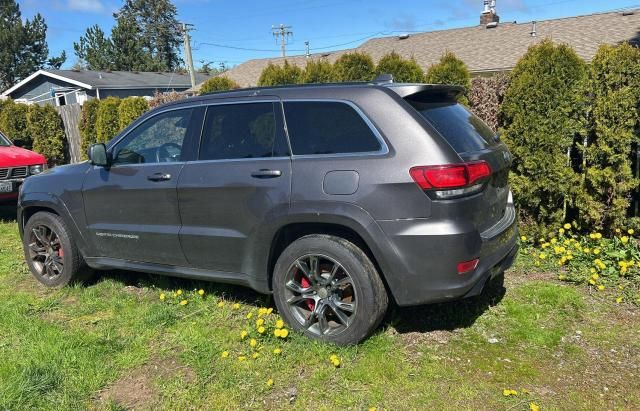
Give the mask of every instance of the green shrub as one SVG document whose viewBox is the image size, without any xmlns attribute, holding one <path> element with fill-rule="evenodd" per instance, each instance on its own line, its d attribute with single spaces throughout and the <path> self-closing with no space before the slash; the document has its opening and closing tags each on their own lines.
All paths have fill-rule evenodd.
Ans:
<svg viewBox="0 0 640 411">
<path fill-rule="evenodd" d="M 217 76 L 208 79 L 200 86 L 199 93 L 200 95 L 208 93 L 215 92 L 231 90 L 240 88 L 240 86 L 233 80 L 225 76 Z"/>
<path fill-rule="evenodd" d="M 271 63 L 263 70 L 258 81 L 258 86 L 271 86 L 293 84 L 298 84 L 302 82 L 303 76 L 303 71 L 295 65 L 289 64 L 287 60 L 285 60 L 283 65 L 275 65 Z"/>
<path fill-rule="evenodd" d="M 524 222 L 538 231 L 545 231 L 549 225 L 557 226 L 566 218 L 566 207 L 571 204 L 580 183 L 579 175 L 573 171 L 567 157 L 576 136 L 584 133 L 585 123 L 583 114 L 585 110 L 583 92 L 587 71 L 586 65 L 568 45 L 555 45 L 550 40 L 546 40 L 530 48 L 519 61 L 511 74 L 511 82 L 507 90 L 502 107 L 504 118 L 504 138 L 514 157 L 511 179 L 512 190 Z"/>
<path fill-rule="evenodd" d="M 61 118 L 53 106 L 49 105 L 41 106 L 34 104 L 29 107 L 27 119 L 29 132 L 33 138 L 33 150 L 45 156 L 51 165 L 65 164 L 65 135 L 64 126 Z"/>
<path fill-rule="evenodd" d="M 424 78 L 424 72 L 414 59 L 406 60 L 394 51 L 382 57 L 376 68 L 376 74 L 392 74 L 395 82 L 418 83 L 422 82 Z"/>
<path fill-rule="evenodd" d="M 632 145 L 640 140 L 640 50 L 627 44 L 617 46 L 606 45 L 601 47 L 593 58 L 590 70 L 589 90 L 592 97 L 591 131 L 584 156 L 586 174 L 584 180 L 586 192 L 579 199 L 583 211 L 580 216 L 584 224 L 590 227 L 609 230 L 627 225 L 626 217 L 632 190 L 638 187 L 640 181 L 633 175 L 630 156 Z"/>
<path fill-rule="evenodd" d="M 466 91 L 459 99 L 460 102 L 464 104 L 468 104 L 467 93 L 471 86 L 471 78 L 470 73 L 466 65 L 463 61 L 456 57 L 454 53 L 450 52 L 446 52 L 442 56 L 439 62 L 429 67 L 425 76 L 425 82 L 432 84 L 441 84 L 456 85 L 464 87 Z"/>
<path fill-rule="evenodd" d="M 477 77 L 471 80 L 471 87 L 468 94 L 468 98 L 471 110 L 480 118 L 488 124 L 493 130 L 497 131 L 501 127 L 500 108 L 509 84 L 509 76 L 503 72 L 489 77 Z"/>
<path fill-rule="evenodd" d="M 307 63 L 304 71 L 303 76 L 302 83 L 327 83 L 333 81 L 333 66 L 325 59 L 310 59 Z"/>
<path fill-rule="evenodd" d="M 113 97 L 109 97 L 100 101 L 100 102 L 97 114 L 96 129 L 97 142 L 106 143 L 118 134 L 120 130 L 119 117 L 118 109 L 121 102 L 120 99 Z"/>
<path fill-rule="evenodd" d="M 139 97 L 128 97 L 123 99 L 118 107 L 119 123 L 120 130 L 123 130 L 125 128 L 144 113 L 149 110 L 149 105 L 146 99 Z"/>
<path fill-rule="evenodd" d="M 28 121 L 27 121 L 29 106 L 21 103 L 16 103 L 11 99 L 4 101 L 0 110 L 0 131 L 8 138 L 13 141 L 19 139 L 24 141 L 26 147 L 31 147 L 33 144 L 33 139 L 28 128 Z"/>
<path fill-rule="evenodd" d="M 96 132 L 97 114 L 100 102 L 98 99 L 90 99 L 85 102 L 82 107 L 79 125 L 79 129 L 81 137 L 81 158 L 84 160 L 88 158 L 88 147 L 98 141 Z"/>
<path fill-rule="evenodd" d="M 362 53 L 355 52 L 351 53 L 345 53 L 336 61 L 333 67 L 333 72 L 334 80 L 339 82 L 360 81 L 371 81 L 375 75 L 375 67 L 372 59 L 369 55 Z"/>
</svg>

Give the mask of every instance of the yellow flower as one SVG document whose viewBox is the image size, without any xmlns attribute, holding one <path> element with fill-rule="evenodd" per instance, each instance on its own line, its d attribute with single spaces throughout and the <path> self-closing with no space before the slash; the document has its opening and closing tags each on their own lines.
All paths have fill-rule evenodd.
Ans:
<svg viewBox="0 0 640 411">
<path fill-rule="evenodd" d="M 239 356 L 238 359 L 238 361 L 245 361 L 246 359 L 246 357 L 244 356 Z"/>
<path fill-rule="evenodd" d="M 592 251 L 588 248 L 584 248 L 583 251 L 584 253 L 588 254 Z"/>
<path fill-rule="evenodd" d="M 240 334 L 240 336 L 241 340 L 245 339 L 248 335 L 248 332 L 245 330 L 243 330 Z"/>
<path fill-rule="evenodd" d="M 176 295 L 182 295 L 182 293 L 183 293 L 181 289 L 180 289 L 176 291 Z"/>
<path fill-rule="evenodd" d="M 504 389 L 503 392 L 503 396 L 517 396 L 518 394 L 516 390 L 506 389 Z"/>
<path fill-rule="evenodd" d="M 621 234 L 621 229 L 620 228 L 616 228 L 615 231 L 615 232 L 619 234 L 620 232 Z"/>
<path fill-rule="evenodd" d="M 550 242 L 551 244 L 555 244 L 557 243 L 557 239 L 555 237 L 551 239 Z"/>
<path fill-rule="evenodd" d="M 597 274 L 594 274 L 590 277 L 594 280 L 598 280 L 599 279 L 599 275 L 596 273 Z"/>
<path fill-rule="evenodd" d="M 166 297 L 164 293 L 161 293 L 159 297 L 160 300 L 163 301 L 164 301 Z"/>
<path fill-rule="evenodd" d="M 248 313 L 246 317 L 247 319 L 251 319 L 253 317 L 253 313 Z"/>
<path fill-rule="evenodd" d="M 627 269 L 626 265 L 624 268 L 623 266 L 620 270 L 621 275 L 625 275 L 626 274 L 628 269 Z"/>
<path fill-rule="evenodd" d="M 632 229 L 630 229 L 626 232 L 630 235 L 633 235 L 634 234 L 634 230 Z"/>
<path fill-rule="evenodd" d="M 558 231 L 561 235 L 565 233 L 565 230 L 562 228 L 561 227 Z"/>
<path fill-rule="evenodd" d="M 622 302 L 624 298 L 625 297 L 619 296 L 621 297 L 616 298 L 616 303 L 622 303 Z"/>
<path fill-rule="evenodd" d="M 252 354 L 252 358 L 255 359 L 257 359 L 259 357 L 259 353 L 256 352 Z"/>
<path fill-rule="evenodd" d="M 330 361 L 334 367 L 338 368 L 340 366 L 341 362 L 339 358 L 337 356 L 333 355 L 330 357 Z"/>
<path fill-rule="evenodd" d="M 280 329 L 284 327 L 284 321 L 280 319 L 276 321 L 275 326 L 278 329 Z"/>
<path fill-rule="evenodd" d="M 377 411 L 377 407 L 371 407 L 367 410 L 370 411 Z"/>
<path fill-rule="evenodd" d="M 273 350 L 273 354 L 278 355 L 282 353 L 282 350 L 279 348 L 277 348 Z"/>
<path fill-rule="evenodd" d="M 288 334 L 289 336 L 289 331 L 286 329 L 281 329 L 280 332 L 280 338 L 287 338 Z"/>
<path fill-rule="evenodd" d="M 589 282 L 589 284 L 594 285 L 596 284 L 596 281 L 594 279 L 590 279 Z"/>
<path fill-rule="evenodd" d="M 591 268 L 590 271 L 592 273 L 596 273 L 596 269 L 595 268 Z"/>
<path fill-rule="evenodd" d="M 217 303 L 217 307 L 222 308 L 223 308 L 225 304 L 224 301 L 221 301 Z"/>
<path fill-rule="evenodd" d="M 540 408 L 536 403 L 532 402 L 531 401 L 529 405 L 530 411 L 540 411 Z"/>
<path fill-rule="evenodd" d="M 571 260 L 573 259 L 573 255 L 571 254 L 567 254 L 566 257 L 567 260 Z"/>
<path fill-rule="evenodd" d="M 567 223 L 565 224 L 564 224 L 563 228 L 566 230 L 570 230 L 571 228 L 571 224 Z"/>
<path fill-rule="evenodd" d="M 601 250 L 598 248 L 594 248 L 593 250 L 593 254 L 596 255 L 600 254 Z"/>
<path fill-rule="evenodd" d="M 542 249 L 545 249 L 549 247 L 550 243 L 544 243 L 541 245 Z"/>
<path fill-rule="evenodd" d="M 201 290 L 198 290 L 198 294 L 201 296 L 202 296 L 206 293 L 205 292 L 203 289 L 199 289 Z"/>
<path fill-rule="evenodd" d="M 598 285 L 597 289 L 600 291 L 603 291 L 605 288 L 605 286 L 603 285 Z"/>
<path fill-rule="evenodd" d="M 259 308 L 258 313 L 259 316 L 263 316 L 263 315 L 267 314 L 267 309 L 263 307 L 261 308 Z"/>
<path fill-rule="evenodd" d="M 249 343 L 249 344 L 251 347 L 255 347 L 257 344 L 257 340 L 252 338 Z"/>
<path fill-rule="evenodd" d="M 527 237 L 523 235 L 522 237 L 521 235 L 521 241 L 524 242 L 527 240 Z"/>
<path fill-rule="evenodd" d="M 559 280 L 565 280 L 567 278 L 566 275 L 562 274 L 561 273 L 558 277 Z"/>
<path fill-rule="evenodd" d="M 273 312 L 273 308 L 271 307 L 267 309 L 266 314 L 268 315 L 272 313 Z"/>
<path fill-rule="evenodd" d="M 264 325 L 264 319 L 261 318 L 256 321 L 256 327 L 260 327 L 260 326 Z"/>
<path fill-rule="evenodd" d="M 257 330 L 260 334 L 264 334 L 264 333 L 266 330 L 264 326 L 260 326 L 260 328 L 259 326 Z"/>
<path fill-rule="evenodd" d="M 280 337 L 281 331 L 280 329 L 275 329 L 273 333 L 275 335 L 273 336 Z"/>
<path fill-rule="evenodd" d="M 229 355 L 229 351 L 223 351 L 221 354 L 221 358 L 227 358 Z"/>
<path fill-rule="evenodd" d="M 625 261 L 619 261 L 619 265 L 620 267 L 624 267 L 628 265 L 627 264 Z"/>
<path fill-rule="evenodd" d="M 188 300 L 184 299 L 186 300 L 181 300 L 179 304 L 182 306 L 186 305 L 188 304 Z"/>
<path fill-rule="evenodd" d="M 589 235 L 590 239 L 594 239 L 596 238 L 594 233 L 590 233 Z"/>
<path fill-rule="evenodd" d="M 600 239 L 602 238 L 602 234 L 600 233 L 595 233 L 595 237 L 596 239 Z"/>
<path fill-rule="evenodd" d="M 274 383 L 273 378 L 272 380 L 271 378 L 267 380 L 266 384 L 268 387 L 272 387 Z"/>
<path fill-rule="evenodd" d="M 546 255 L 544 253 L 540 253 L 539 258 L 541 259 L 545 259 L 546 257 Z"/>
<path fill-rule="evenodd" d="M 621 242 L 624 244 L 628 243 L 629 239 L 630 238 L 626 236 L 622 236 L 624 237 L 621 237 Z"/>
<path fill-rule="evenodd" d="M 241 307 L 239 303 L 234 303 L 232 307 L 235 310 L 240 309 L 240 307 Z"/>
</svg>

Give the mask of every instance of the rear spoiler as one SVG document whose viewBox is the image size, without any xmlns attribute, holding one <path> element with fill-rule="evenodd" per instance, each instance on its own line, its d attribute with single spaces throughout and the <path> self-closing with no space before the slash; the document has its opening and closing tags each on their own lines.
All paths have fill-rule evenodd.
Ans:
<svg viewBox="0 0 640 411">
<path fill-rule="evenodd" d="M 425 102 L 433 102 L 456 101 L 461 94 L 465 92 L 465 88 L 461 86 L 434 84 L 417 84 L 395 83 L 384 84 L 384 85 L 404 99 Z"/>
</svg>

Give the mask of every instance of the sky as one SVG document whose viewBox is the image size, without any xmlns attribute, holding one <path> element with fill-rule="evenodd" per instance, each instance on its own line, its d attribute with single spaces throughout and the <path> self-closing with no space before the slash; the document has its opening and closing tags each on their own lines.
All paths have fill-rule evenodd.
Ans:
<svg viewBox="0 0 640 411">
<path fill-rule="evenodd" d="M 477 25 L 483 6 L 483 0 L 267 0 L 172 0 L 177 8 L 179 21 L 193 24 L 192 45 L 195 67 L 201 66 L 205 62 L 217 66 L 223 62 L 228 68 L 254 58 L 274 57 L 280 55 L 279 45 L 272 34 L 272 26 L 282 24 L 290 26 L 293 33 L 287 43 L 287 55 L 304 54 L 305 41 L 309 41 L 312 53 L 356 47 L 368 38 L 421 31 L 429 31 Z M 112 15 L 122 4 L 122 0 L 17 0 L 24 18 L 31 18 L 37 13 L 43 15 L 48 26 L 47 39 L 51 55 L 59 55 L 62 50 L 66 50 L 67 60 L 63 68 L 70 68 L 77 60 L 72 47 L 89 26 L 97 24 L 108 34 L 114 23 Z M 497 0 L 497 9 L 502 21 L 524 22 L 581 15 L 632 7 L 640 8 L 640 0 Z"/>
</svg>

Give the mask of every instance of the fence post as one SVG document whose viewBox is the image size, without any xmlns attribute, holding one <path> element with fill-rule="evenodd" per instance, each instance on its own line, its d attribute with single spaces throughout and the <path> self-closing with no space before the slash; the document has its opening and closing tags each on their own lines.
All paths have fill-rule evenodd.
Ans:
<svg viewBox="0 0 640 411">
<path fill-rule="evenodd" d="M 67 146 L 69 157 L 68 157 L 71 163 L 76 163 L 82 161 L 81 148 L 81 137 L 79 127 L 81 112 L 81 104 L 71 104 L 73 105 L 68 105 L 56 107 L 57 111 L 61 116 L 63 121 L 67 142 Z"/>
</svg>

